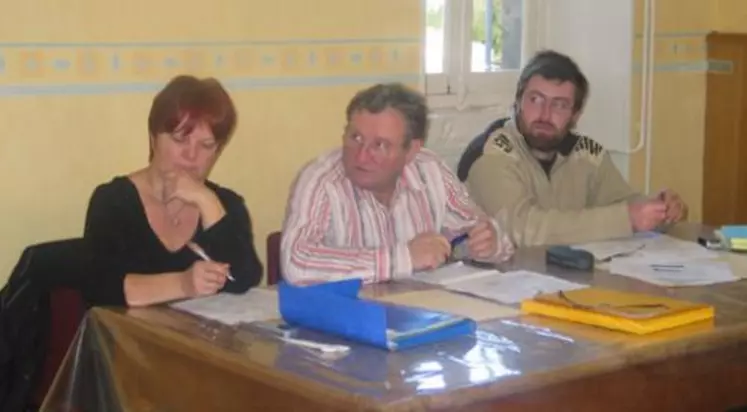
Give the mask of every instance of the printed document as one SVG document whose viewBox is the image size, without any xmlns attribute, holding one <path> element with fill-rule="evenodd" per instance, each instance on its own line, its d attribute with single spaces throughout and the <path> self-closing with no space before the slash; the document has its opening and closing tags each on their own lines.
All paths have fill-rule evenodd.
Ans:
<svg viewBox="0 0 747 412">
<path fill-rule="evenodd" d="M 518 303 L 525 299 L 531 298 L 540 293 L 552 293 L 563 290 L 569 290 L 586 287 L 587 286 L 551 276 L 524 270 L 507 272 L 503 273 L 494 269 L 484 269 L 466 265 L 461 262 L 457 262 L 443 266 L 430 272 L 423 272 L 416 274 L 414 278 L 423 282 L 441 285 L 449 290 L 456 291 L 508 304 Z"/>
<path fill-rule="evenodd" d="M 216 295 L 177 302 L 169 305 L 173 308 L 229 325 L 282 318 L 279 311 L 277 290 L 257 288 L 250 290 L 246 293 L 238 295 L 234 294 L 222 293 Z"/>
<path fill-rule="evenodd" d="M 616 274 L 634 278 L 650 283 L 666 287 L 687 286 L 699 286 L 741 280 L 733 274 L 729 262 L 714 260 L 685 260 L 673 263 L 653 263 L 643 260 L 631 259 L 613 260 L 610 264 L 610 272 Z"/>
</svg>

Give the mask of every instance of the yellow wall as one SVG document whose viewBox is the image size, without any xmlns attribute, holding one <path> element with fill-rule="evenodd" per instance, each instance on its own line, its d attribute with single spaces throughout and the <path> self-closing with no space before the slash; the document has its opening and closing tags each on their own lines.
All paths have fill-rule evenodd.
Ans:
<svg viewBox="0 0 747 412">
<path fill-rule="evenodd" d="M 728 32 L 747 32 L 747 2 L 743 0 L 717 0 L 709 2 L 698 0 L 656 0 L 655 72 L 654 76 L 651 189 L 672 188 L 681 193 L 690 206 L 691 221 L 700 221 L 703 190 L 702 174 L 705 114 L 706 77 L 708 70 L 718 70 L 708 65 L 705 40 L 708 33 L 713 31 Z M 632 184 L 641 189 L 645 186 L 645 150 L 632 156 L 630 163 L 630 176 Z M 641 44 L 643 0 L 637 0 L 636 42 L 635 57 L 640 64 L 642 49 Z M 636 116 L 633 129 L 637 132 L 640 95 L 640 77 L 633 88 L 634 112 Z M 631 139 L 634 145 L 637 138 L 635 134 Z"/>
<path fill-rule="evenodd" d="M 747 32 L 747 3 L 742 0 L 717 0 L 712 3 L 712 30 L 722 32 L 742 33 Z"/>
<path fill-rule="evenodd" d="M 27 0 L 5 5 L 0 16 L 0 172 L 1 180 L 0 280 L 2 284 L 24 246 L 35 242 L 80 235 L 88 198 L 95 185 L 144 166 L 148 155 L 146 121 L 152 95 L 172 76 L 182 72 L 216 76 L 228 86 L 236 102 L 240 118 L 236 135 L 217 165 L 211 179 L 244 194 L 254 222 L 257 247 L 263 257 L 265 235 L 280 226 L 289 184 L 300 166 L 311 157 L 338 144 L 344 119 L 344 106 L 355 91 L 377 81 L 398 80 L 418 85 L 420 81 L 421 0 L 382 0 L 374 2 L 335 0 L 262 1 L 216 0 L 209 6 L 199 1 Z"/>
<path fill-rule="evenodd" d="M 712 7 L 700 0 L 656 0 L 655 25 L 656 34 L 654 47 L 655 63 L 652 125 L 651 136 L 651 191 L 657 191 L 663 188 L 670 188 L 678 191 L 689 205 L 691 220 L 698 221 L 701 216 L 703 139 L 705 107 L 706 52 L 705 36 L 712 26 Z M 641 190 L 645 185 L 645 164 L 646 150 L 632 155 L 630 163 L 630 177 L 633 184 Z M 642 58 L 643 0 L 637 0 L 635 58 L 640 65 Z M 636 116 L 634 134 L 638 131 L 638 114 L 640 110 L 640 76 L 638 76 L 633 93 L 633 109 Z M 638 138 L 636 134 L 631 139 L 634 145 Z"/>
</svg>

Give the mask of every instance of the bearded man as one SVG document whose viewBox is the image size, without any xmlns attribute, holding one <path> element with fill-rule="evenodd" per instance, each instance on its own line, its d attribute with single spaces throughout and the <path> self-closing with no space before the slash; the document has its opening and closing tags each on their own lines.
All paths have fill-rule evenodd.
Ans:
<svg viewBox="0 0 747 412">
<path fill-rule="evenodd" d="M 614 165 L 608 152 L 595 140 L 572 132 L 582 113 L 589 91 L 588 81 L 571 57 L 549 50 L 537 53 L 525 66 L 518 81 L 512 116 L 496 121 L 470 143 L 459 162 L 458 177 L 467 184 L 474 201 L 485 211 L 496 218 L 518 246 L 578 243 L 631 236 L 635 232 L 657 230 L 686 218 L 687 208 L 680 196 L 670 190 L 663 190 L 650 197 L 643 196 L 632 189 Z"/>
</svg>

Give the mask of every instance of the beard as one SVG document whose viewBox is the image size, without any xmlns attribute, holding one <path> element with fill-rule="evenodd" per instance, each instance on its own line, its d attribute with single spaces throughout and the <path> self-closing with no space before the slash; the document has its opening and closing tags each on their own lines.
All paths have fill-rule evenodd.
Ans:
<svg viewBox="0 0 747 412">
<path fill-rule="evenodd" d="M 572 128 L 570 121 L 564 128 L 558 128 L 551 123 L 547 122 L 537 121 L 527 124 L 522 116 L 518 116 L 517 126 L 519 131 L 523 136 L 527 144 L 531 149 L 547 153 L 551 153 L 556 152 L 566 136 Z"/>
</svg>

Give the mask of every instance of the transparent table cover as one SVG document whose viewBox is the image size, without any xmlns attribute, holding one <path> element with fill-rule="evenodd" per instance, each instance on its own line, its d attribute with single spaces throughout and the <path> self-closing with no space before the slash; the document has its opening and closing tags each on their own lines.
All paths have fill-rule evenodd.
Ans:
<svg viewBox="0 0 747 412">
<path fill-rule="evenodd" d="M 508 267 L 543 271 L 573 281 L 617 289 L 669 296 L 714 304 L 717 316 L 714 322 L 706 322 L 642 337 L 533 316 L 519 316 L 482 322 L 476 335 L 400 352 L 393 353 L 304 330 L 299 337 L 353 346 L 348 356 L 330 360 L 306 349 L 238 327 L 229 327 L 165 307 L 135 309 L 115 308 L 95 308 L 88 313 L 48 395 L 42 411 L 107 411 L 152 410 L 167 411 L 246 410 L 248 405 L 259 405 L 271 396 L 282 396 L 302 407 L 307 400 L 354 408 L 391 410 L 448 409 L 628 366 L 724 345 L 747 337 L 747 281 L 693 288 L 664 288 L 600 271 L 585 273 L 545 267 L 542 250 L 529 249 L 520 251 Z M 368 296 L 431 288 L 415 281 L 367 286 L 364 293 Z"/>
</svg>

